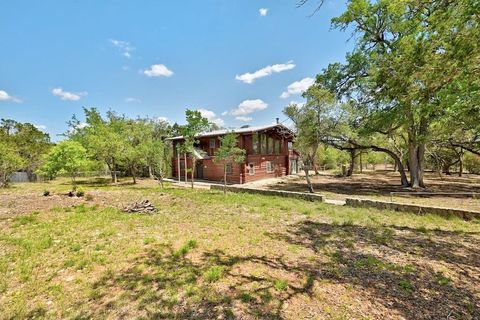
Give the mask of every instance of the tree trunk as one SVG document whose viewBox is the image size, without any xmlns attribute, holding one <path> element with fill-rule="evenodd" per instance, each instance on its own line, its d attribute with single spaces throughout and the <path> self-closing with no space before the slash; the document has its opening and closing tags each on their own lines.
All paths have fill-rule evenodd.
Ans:
<svg viewBox="0 0 480 320">
<path fill-rule="evenodd" d="M 180 164 L 180 155 L 178 153 L 177 151 L 177 178 L 179 183 L 181 180 Z"/>
<path fill-rule="evenodd" d="M 423 188 L 425 187 L 423 179 L 423 169 L 424 147 L 424 143 L 417 144 L 413 142 L 409 142 L 409 153 L 410 175 L 411 188 Z"/>
<path fill-rule="evenodd" d="M 112 161 L 113 177 L 112 175 L 113 183 L 117 184 L 116 183 L 118 182 L 117 178 L 116 169 L 116 163 L 114 158 Z"/>
<path fill-rule="evenodd" d="M 188 181 L 187 165 L 187 157 L 185 152 L 184 154 L 184 171 L 185 181 L 185 185 Z"/>
<path fill-rule="evenodd" d="M 348 168 L 346 176 L 350 177 L 351 176 L 352 176 L 354 171 L 355 159 L 357 155 L 355 149 L 351 149 L 350 151 L 350 155 L 351 159 L 350 161 L 349 168 Z"/>
<path fill-rule="evenodd" d="M 227 183 L 226 178 L 227 176 L 226 163 L 224 163 L 224 188 L 223 190 L 225 195 L 226 193 L 226 185 Z"/>
<path fill-rule="evenodd" d="M 314 191 L 309 175 L 309 165 L 305 164 L 304 165 L 304 170 L 307 183 L 307 187 L 309 192 L 312 193 L 314 193 Z"/>
<path fill-rule="evenodd" d="M 133 180 L 133 184 L 136 184 L 136 171 L 134 167 L 132 165 L 131 170 L 131 172 Z"/>
<path fill-rule="evenodd" d="M 362 153 L 359 154 L 360 169 L 360 173 L 363 173 L 363 160 Z"/>
<path fill-rule="evenodd" d="M 149 178 L 150 177 L 152 179 L 154 179 L 154 175 L 153 174 L 151 165 L 148 165 Z"/>
<path fill-rule="evenodd" d="M 463 155 L 464 153 L 462 148 L 459 156 L 459 171 L 458 176 L 461 177 L 463 176 Z"/>
<path fill-rule="evenodd" d="M 193 190 L 194 186 L 194 178 L 195 168 L 196 160 L 194 156 L 192 154 L 192 162 L 191 179 L 191 187 Z"/>
</svg>

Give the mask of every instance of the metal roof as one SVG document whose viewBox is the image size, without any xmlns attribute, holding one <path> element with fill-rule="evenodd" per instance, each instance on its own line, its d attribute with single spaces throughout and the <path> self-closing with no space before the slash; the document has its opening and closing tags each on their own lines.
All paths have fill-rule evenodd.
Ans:
<svg viewBox="0 0 480 320">
<path fill-rule="evenodd" d="M 234 133 L 238 134 L 249 133 L 257 132 L 272 129 L 278 127 L 289 132 L 290 135 L 294 136 L 294 132 L 283 124 L 270 124 L 272 125 L 258 126 L 252 126 L 239 128 L 229 129 L 216 130 L 208 132 L 203 132 L 196 136 L 196 138 L 209 137 L 215 136 L 224 135 L 228 133 Z M 168 138 L 165 140 L 180 140 L 184 138 L 183 136 L 178 136 L 174 137 Z"/>
</svg>

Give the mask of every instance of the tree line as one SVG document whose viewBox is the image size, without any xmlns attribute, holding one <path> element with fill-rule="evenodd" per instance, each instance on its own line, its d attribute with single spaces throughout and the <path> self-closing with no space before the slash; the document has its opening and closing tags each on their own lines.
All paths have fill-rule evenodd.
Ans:
<svg viewBox="0 0 480 320">
<path fill-rule="evenodd" d="M 351 165 L 347 173 L 352 174 L 354 161 L 362 151 L 367 150 L 383 153 L 391 158 L 400 174 L 400 184 L 416 188 L 425 187 L 424 174 L 426 162 L 430 162 L 436 170 L 448 172 L 453 165 L 458 165 L 462 173 L 465 156 L 480 155 L 480 4 L 479 0 L 459 0 L 455 1 L 437 0 L 422 1 L 412 0 L 399 1 L 389 0 L 372 1 L 368 0 L 349 0 L 345 12 L 332 19 L 332 27 L 344 31 L 352 31 L 353 50 L 346 55 L 345 62 L 329 64 L 316 78 L 316 83 L 304 93 L 305 105 L 291 104 L 284 109 L 284 113 L 294 122 L 297 132 L 296 146 L 301 152 L 308 169 L 315 161 L 315 156 L 320 145 L 324 144 L 349 153 Z"/>
</svg>

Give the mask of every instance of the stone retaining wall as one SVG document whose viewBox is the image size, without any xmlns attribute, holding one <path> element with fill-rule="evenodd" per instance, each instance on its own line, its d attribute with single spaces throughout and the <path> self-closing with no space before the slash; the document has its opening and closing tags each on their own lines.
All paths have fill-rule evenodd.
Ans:
<svg viewBox="0 0 480 320">
<path fill-rule="evenodd" d="M 451 216 L 456 216 L 466 220 L 470 220 L 475 218 L 480 219 L 480 212 L 459 209 L 455 209 L 436 207 L 425 206 L 413 204 L 409 204 L 397 203 L 373 200 L 350 198 L 346 198 L 346 205 L 354 207 L 373 208 L 385 210 L 390 210 L 404 212 L 412 212 L 418 214 L 434 214 L 446 217 Z"/>
<path fill-rule="evenodd" d="M 289 191 L 261 189 L 240 187 L 227 186 L 226 189 L 230 192 L 257 194 L 284 197 L 300 199 L 310 201 L 315 201 L 324 202 L 324 195 L 306 193 Z M 211 185 L 210 190 L 223 190 L 223 186 L 219 185 Z"/>
</svg>

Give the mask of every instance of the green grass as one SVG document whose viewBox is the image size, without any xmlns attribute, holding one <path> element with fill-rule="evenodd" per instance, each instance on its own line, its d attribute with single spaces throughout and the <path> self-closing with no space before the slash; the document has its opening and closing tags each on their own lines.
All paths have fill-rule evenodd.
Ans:
<svg viewBox="0 0 480 320">
<path fill-rule="evenodd" d="M 23 318 L 188 318 L 248 317 L 297 319 L 311 316 L 308 310 L 315 310 L 315 318 L 328 318 L 335 314 L 350 318 L 360 318 L 369 311 L 364 288 L 369 288 L 369 298 L 386 313 L 393 305 L 386 302 L 397 299 L 395 292 L 402 292 L 402 298 L 394 308 L 406 318 L 415 317 L 413 313 L 402 313 L 420 304 L 415 292 L 422 292 L 426 301 L 441 296 L 465 317 L 475 314 L 473 279 L 462 280 L 462 269 L 472 270 L 472 277 L 476 275 L 474 257 L 478 256 L 479 223 L 428 215 L 420 216 L 412 214 L 332 206 L 292 199 L 245 194 L 226 194 L 205 190 L 176 189 L 169 186 L 162 190 L 156 183 L 118 186 L 82 183 L 82 189 L 96 195 L 91 199 L 82 199 L 74 204 L 48 203 L 47 207 L 36 206 L 37 199 L 31 201 L 31 212 L 0 217 L 0 319 Z M 18 206 L 35 194 L 50 201 L 56 197 L 42 197 L 43 190 L 47 189 L 57 196 L 71 187 L 61 181 L 42 184 L 20 185 L 6 191 L 19 196 Z M 112 205 L 148 198 L 160 211 L 152 215 L 127 214 Z M 445 310 L 425 304 L 430 314 L 443 316 Z M 453 299 L 457 296 L 465 296 L 468 301 L 464 303 Z"/>
</svg>

